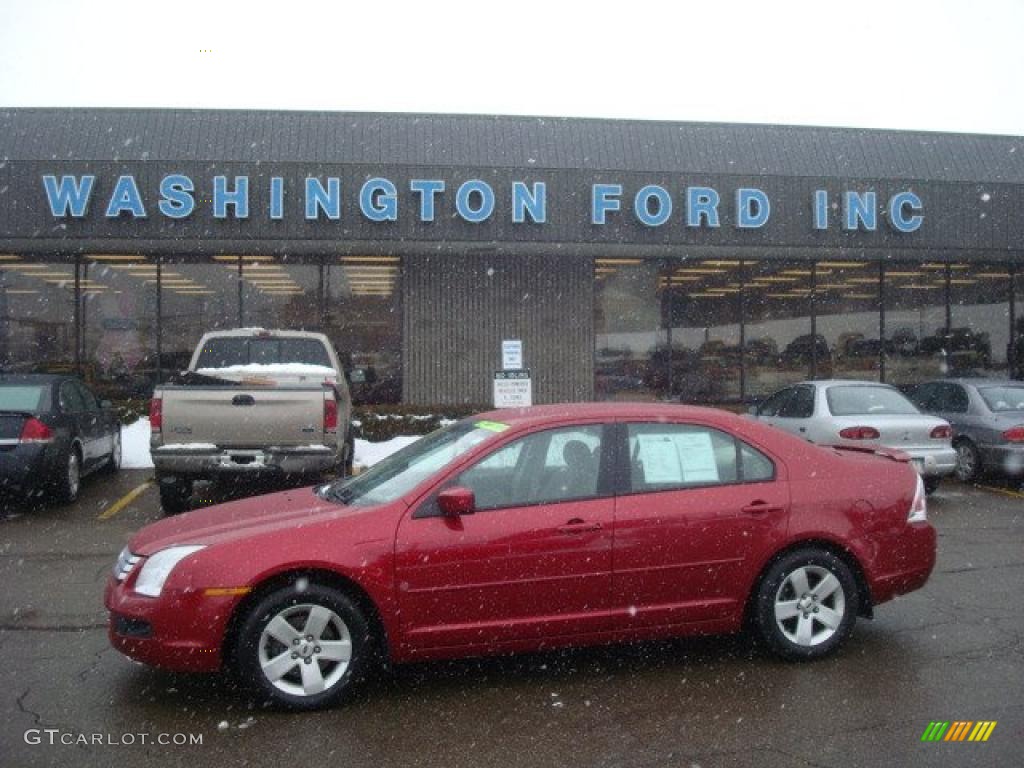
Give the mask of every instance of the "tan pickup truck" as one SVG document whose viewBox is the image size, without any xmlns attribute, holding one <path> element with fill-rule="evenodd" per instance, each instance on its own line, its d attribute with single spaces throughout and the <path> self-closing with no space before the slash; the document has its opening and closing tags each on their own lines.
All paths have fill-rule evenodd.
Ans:
<svg viewBox="0 0 1024 768">
<path fill-rule="evenodd" d="M 347 384 L 335 350 L 326 336 L 315 333 L 254 328 L 213 332 L 203 335 L 186 369 L 170 383 L 156 388 L 150 407 L 151 447 L 164 514 L 173 514 L 188 509 L 195 480 L 214 480 L 231 476 L 263 474 L 306 475 L 329 471 L 350 472 L 354 447 L 350 429 L 351 401 Z"/>
</svg>

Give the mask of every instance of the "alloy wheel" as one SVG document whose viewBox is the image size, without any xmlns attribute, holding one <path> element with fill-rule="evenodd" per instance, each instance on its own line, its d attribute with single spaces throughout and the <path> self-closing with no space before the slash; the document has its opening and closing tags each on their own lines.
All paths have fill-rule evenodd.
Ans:
<svg viewBox="0 0 1024 768">
<path fill-rule="evenodd" d="M 80 490 L 81 474 L 80 464 L 77 451 L 71 450 L 69 455 L 67 467 L 67 487 L 68 497 L 72 499 L 76 498 Z"/>
<path fill-rule="evenodd" d="M 976 474 L 977 468 L 977 461 L 974 449 L 968 442 L 960 442 L 956 448 L 956 471 L 957 478 L 963 482 L 969 482 L 973 480 Z"/>
<path fill-rule="evenodd" d="M 816 565 L 805 565 L 795 569 L 784 578 L 776 593 L 774 605 L 775 621 L 782 634 L 794 644 L 805 647 L 816 646 L 830 639 L 838 630 L 844 618 L 846 602 L 844 590 L 838 578 L 827 568 Z"/>
<path fill-rule="evenodd" d="M 282 692 L 296 697 L 307 697 L 324 693 L 336 685 L 348 670 L 352 656 L 352 638 L 348 627 L 342 618 L 332 610 L 321 605 L 301 604 L 288 607 L 276 614 L 263 629 L 258 646 L 259 663 L 263 673 L 269 683 Z"/>
</svg>

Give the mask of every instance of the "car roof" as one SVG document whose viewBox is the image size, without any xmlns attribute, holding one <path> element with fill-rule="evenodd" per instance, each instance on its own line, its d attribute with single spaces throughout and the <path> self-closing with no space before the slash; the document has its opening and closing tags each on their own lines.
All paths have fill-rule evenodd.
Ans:
<svg viewBox="0 0 1024 768">
<path fill-rule="evenodd" d="M 939 383 L 954 383 L 972 386 L 1024 386 L 1023 381 L 1000 378 L 972 377 L 958 377 L 954 378 L 935 379 L 924 382 L 924 384 Z"/>
<path fill-rule="evenodd" d="M 804 380 L 787 386 L 810 385 L 828 387 L 838 385 L 873 386 L 894 389 L 893 385 L 876 381 L 849 379 L 817 379 L 813 380 Z"/>
<path fill-rule="evenodd" d="M 586 419 L 625 420 L 631 419 L 676 421 L 691 418 L 699 420 L 713 420 L 724 423 L 734 420 L 741 421 L 741 417 L 731 412 L 721 409 L 666 403 L 624 402 L 608 402 L 566 403 L 534 406 L 526 408 L 498 409 L 474 415 L 473 419 L 498 421 L 516 427 L 532 425 L 563 420 Z"/>
<path fill-rule="evenodd" d="M 65 374 L 4 374 L 0 373 L 0 384 L 52 384 L 76 378 Z"/>
</svg>

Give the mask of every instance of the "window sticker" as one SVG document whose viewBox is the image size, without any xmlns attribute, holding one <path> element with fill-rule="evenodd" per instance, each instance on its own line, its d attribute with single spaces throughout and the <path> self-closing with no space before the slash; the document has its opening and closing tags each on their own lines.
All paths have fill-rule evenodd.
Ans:
<svg viewBox="0 0 1024 768">
<path fill-rule="evenodd" d="M 683 468 L 683 480 L 687 483 L 700 483 L 719 482 L 720 478 L 714 451 L 711 434 L 705 431 L 684 433 L 675 435 L 675 441 Z"/>
<path fill-rule="evenodd" d="M 678 484 L 683 482 L 683 467 L 676 446 L 670 437 L 663 435 L 640 434 L 638 438 L 639 442 L 638 458 L 642 463 L 644 475 L 644 483 L 649 484 Z"/>
<path fill-rule="evenodd" d="M 479 421 L 474 424 L 474 427 L 481 429 L 499 433 L 507 430 L 509 426 L 503 423 L 494 421 Z"/>
<path fill-rule="evenodd" d="M 711 434 L 706 431 L 675 433 L 671 435 L 643 434 L 638 435 L 639 445 L 638 458 L 642 463 L 645 483 L 652 485 L 718 483 L 720 479 Z"/>
</svg>

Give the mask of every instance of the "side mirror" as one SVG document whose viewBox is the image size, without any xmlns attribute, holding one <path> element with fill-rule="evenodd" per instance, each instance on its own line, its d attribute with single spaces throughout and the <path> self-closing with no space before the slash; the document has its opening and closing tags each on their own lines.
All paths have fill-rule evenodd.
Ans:
<svg viewBox="0 0 1024 768">
<path fill-rule="evenodd" d="M 444 516 L 453 518 L 474 513 L 475 507 L 475 496 L 473 491 L 464 487 L 454 487 L 442 490 L 438 496 L 438 504 Z"/>
</svg>

